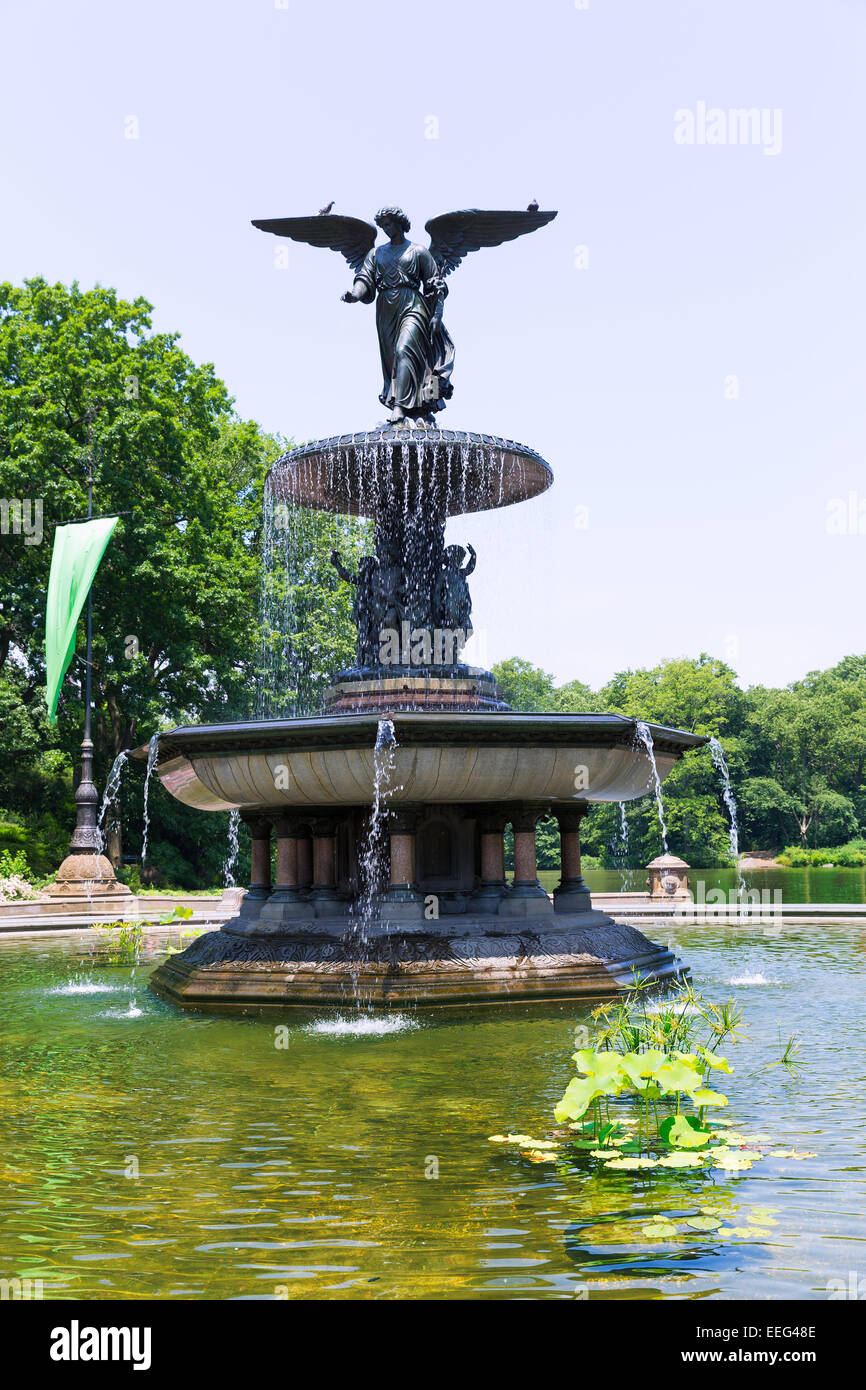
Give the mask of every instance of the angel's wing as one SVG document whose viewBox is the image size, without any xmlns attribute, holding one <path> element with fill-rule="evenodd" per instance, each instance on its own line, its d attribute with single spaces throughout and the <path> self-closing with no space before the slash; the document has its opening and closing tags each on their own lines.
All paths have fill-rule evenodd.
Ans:
<svg viewBox="0 0 866 1390">
<path fill-rule="evenodd" d="M 375 243 L 378 234 L 375 226 L 363 220 L 337 214 L 301 217 L 253 220 L 252 225 L 261 230 L 319 247 L 327 248 L 342 254 L 357 275 L 368 253 Z"/>
<path fill-rule="evenodd" d="M 537 229 L 554 219 L 557 211 L 487 211 L 475 209 L 465 209 L 436 217 L 426 223 L 426 229 L 431 238 L 430 250 L 446 276 L 457 268 L 466 254 L 487 247 L 493 247 Z"/>
</svg>

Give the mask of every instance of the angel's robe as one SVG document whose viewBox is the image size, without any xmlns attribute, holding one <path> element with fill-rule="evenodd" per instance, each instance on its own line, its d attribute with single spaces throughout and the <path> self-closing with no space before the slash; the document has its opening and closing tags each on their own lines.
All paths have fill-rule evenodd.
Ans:
<svg viewBox="0 0 866 1390">
<path fill-rule="evenodd" d="M 443 408 L 453 389 L 450 382 L 454 356 L 453 342 L 441 322 L 431 337 L 432 320 L 438 295 L 431 282 L 439 280 L 439 267 L 428 249 L 408 242 L 396 247 L 389 242 L 370 250 L 357 277 L 365 286 L 364 302 L 377 301 L 377 326 L 383 375 L 383 388 L 379 398 L 387 408 L 399 407 L 411 414 L 423 414 Z"/>
</svg>

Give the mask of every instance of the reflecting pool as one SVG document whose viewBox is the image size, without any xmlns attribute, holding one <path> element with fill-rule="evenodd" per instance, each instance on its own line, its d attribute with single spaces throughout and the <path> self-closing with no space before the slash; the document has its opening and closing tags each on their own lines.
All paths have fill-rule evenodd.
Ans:
<svg viewBox="0 0 866 1390">
<path fill-rule="evenodd" d="M 828 1298 L 828 1281 L 866 1286 L 866 1124 L 862 1099 L 866 932 L 855 925 L 810 929 L 773 923 L 765 928 L 661 926 L 656 932 L 690 961 L 696 986 L 710 999 L 738 996 L 748 1040 L 725 1050 L 736 1070 L 723 1087 L 731 1100 L 726 1115 L 745 1134 L 770 1134 L 779 1147 L 815 1153 L 808 1160 L 765 1158 L 745 1173 L 603 1172 L 581 1155 L 533 1163 L 488 1136 L 515 1131 L 543 1139 L 553 1128 L 552 1108 L 571 1076 L 574 1027 L 588 1022 L 587 1010 L 568 1005 L 373 1015 L 359 1010 L 247 1020 L 182 1014 L 147 991 L 148 963 L 133 969 L 105 963 L 103 933 L 0 939 L 3 1031 L 0 1069 L 4 1143 L 0 1167 L 0 1277 L 42 1279 L 45 1297 L 216 1299 L 318 1298 Z M 805 1071 L 797 1083 L 776 1065 L 778 1038 L 799 1032 Z M 752 1227 L 748 1238 L 689 1226 L 707 1205 L 717 1211 L 725 1229 Z M 645 1235 L 643 1226 L 660 1214 L 677 1227 L 672 1239 Z"/>
</svg>

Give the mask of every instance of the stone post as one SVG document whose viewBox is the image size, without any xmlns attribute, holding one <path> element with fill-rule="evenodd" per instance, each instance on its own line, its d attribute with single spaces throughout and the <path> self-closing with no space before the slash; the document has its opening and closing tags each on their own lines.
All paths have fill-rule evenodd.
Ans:
<svg viewBox="0 0 866 1390">
<path fill-rule="evenodd" d="M 270 848 L 272 821 L 267 817 L 250 813 L 246 814 L 242 813 L 241 818 L 249 830 L 251 837 L 251 878 L 241 906 L 239 916 L 246 921 L 257 919 L 263 906 L 271 895 L 271 873 Z"/>
<path fill-rule="evenodd" d="M 380 910 L 381 916 L 386 919 L 423 918 L 424 906 L 424 896 L 416 886 L 416 835 L 419 816 L 416 807 L 399 807 L 389 811 L 388 822 L 390 849 L 390 885 L 383 898 Z"/>
<path fill-rule="evenodd" d="M 304 897 L 308 897 L 313 883 L 313 854 L 312 841 L 309 822 L 299 827 L 297 846 L 297 878 L 299 891 Z"/>
<path fill-rule="evenodd" d="M 271 838 L 272 822 L 263 816 L 241 816 L 251 834 L 251 878 L 246 899 L 264 901 L 271 895 Z"/>
<path fill-rule="evenodd" d="M 299 846 L 302 842 L 302 836 L 309 844 L 309 826 L 295 817 L 282 815 L 277 817 L 274 822 L 277 845 L 276 885 L 261 913 L 262 920 L 272 922 L 283 922 L 310 915 L 310 908 L 305 904 L 306 895 L 299 886 Z"/>
<path fill-rule="evenodd" d="M 499 908 L 499 915 L 526 917 L 545 915 L 553 911 L 549 897 L 539 882 L 537 876 L 535 835 L 537 823 L 548 813 L 547 803 L 519 803 L 508 810 L 508 816 L 513 828 L 514 848 L 514 876 L 511 888 L 501 902 Z"/>
<path fill-rule="evenodd" d="M 497 913 L 501 900 L 507 895 L 508 887 L 505 871 L 504 833 L 508 820 L 507 810 L 482 810 L 477 817 L 480 842 L 480 886 L 471 894 L 470 911 L 484 915 Z"/>
<path fill-rule="evenodd" d="M 656 858 L 647 865 L 651 900 L 673 900 L 684 901 L 690 899 L 688 872 L 689 866 L 684 860 L 671 854 L 664 854 Z"/>
<path fill-rule="evenodd" d="M 585 802 L 566 806 L 554 808 L 554 813 L 559 823 L 560 841 L 560 882 L 553 894 L 555 911 L 566 913 L 591 911 L 591 900 L 589 890 L 581 873 L 580 822 L 589 809 Z"/>
<path fill-rule="evenodd" d="M 316 915 L 334 915 L 340 911 L 341 899 L 336 884 L 336 849 L 335 838 L 338 820 L 330 816 L 315 816 L 310 822 L 313 839 L 312 843 L 313 879 L 309 900 L 316 904 Z"/>
</svg>

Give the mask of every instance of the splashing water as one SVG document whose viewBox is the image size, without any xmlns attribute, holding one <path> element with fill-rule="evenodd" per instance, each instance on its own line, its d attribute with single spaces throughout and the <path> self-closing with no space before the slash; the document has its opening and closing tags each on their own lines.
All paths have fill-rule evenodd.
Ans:
<svg viewBox="0 0 866 1390">
<path fill-rule="evenodd" d="M 47 991 L 50 995 L 71 996 L 121 992 L 125 987 L 118 984 L 103 983 L 92 980 L 89 976 L 84 978 L 76 977 L 65 984 L 53 987 Z"/>
<path fill-rule="evenodd" d="M 367 1014 L 361 1017 L 347 1018 L 339 1015 L 335 1018 L 319 1020 L 307 1026 L 303 1031 L 312 1035 L 342 1036 L 346 1035 L 367 1036 L 383 1036 L 414 1029 L 420 1026 L 416 1020 L 400 1014 L 386 1016 Z"/>
<path fill-rule="evenodd" d="M 102 1014 L 102 1017 L 113 1019 L 128 1019 L 141 1017 L 143 1012 L 141 1008 L 131 999 L 126 1010 L 121 1011 L 113 1010 L 109 1010 Z"/>
<path fill-rule="evenodd" d="M 240 814 L 239 810 L 235 809 L 230 812 L 228 832 L 228 852 L 223 867 L 224 887 L 236 887 L 236 881 L 234 874 L 239 848 L 239 836 Z"/>
<path fill-rule="evenodd" d="M 722 746 L 716 737 L 711 737 L 708 745 L 713 764 L 719 774 L 722 784 L 722 795 L 729 815 L 730 823 L 729 837 L 731 854 L 738 872 L 738 889 L 741 896 L 746 890 L 745 879 L 740 869 L 739 852 L 738 810 L 732 790 L 729 771 Z"/>
<path fill-rule="evenodd" d="M 643 745 L 651 764 L 652 778 L 658 816 L 662 834 L 664 853 L 668 853 L 667 829 L 664 817 L 661 783 L 655 758 L 653 736 L 647 722 L 638 720 L 635 724 L 636 737 Z"/>
<path fill-rule="evenodd" d="M 374 791 L 373 802 L 359 848 L 360 892 L 351 909 L 351 933 L 360 949 L 359 953 L 362 959 L 369 937 L 370 927 L 375 917 L 383 885 L 388 879 L 386 850 L 387 844 L 388 797 L 402 788 L 393 785 L 396 762 L 397 741 L 392 719 L 379 719 L 373 756 L 374 772 Z M 362 996 L 358 971 L 352 967 L 353 986 L 356 1008 L 373 1007 Z"/>
<path fill-rule="evenodd" d="M 141 862 L 143 866 L 147 856 L 147 846 L 149 826 L 149 788 L 151 776 L 158 754 L 159 733 L 155 733 L 151 738 L 149 744 L 143 799 L 143 831 L 141 855 Z"/>
<path fill-rule="evenodd" d="M 391 786 L 395 769 L 396 735 L 392 719 L 379 719 L 373 757 L 374 769 L 374 793 L 372 807 L 361 847 L 359 862 L 362 882 L 357 904 L 357 933 L 362 942 L 366 942 L 369 926 L 372 919 L 384 870 L 385 827 L 387 822 L 387 798 L 396 788 Z"/>
<path fill-rule="evenodd" d="M 111 768 L 98 814 L 97 827 L 99 834 L 99 853 L 104 855 L 106 848 L 108 825 L 102 826 L 109 807 L 116 799 L 119 791 L 123 770 L 129 755 L 129 750 L 124 750 L 117 755 Z"/>
</svg>

